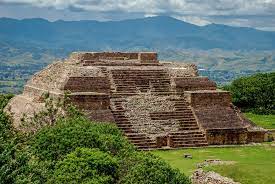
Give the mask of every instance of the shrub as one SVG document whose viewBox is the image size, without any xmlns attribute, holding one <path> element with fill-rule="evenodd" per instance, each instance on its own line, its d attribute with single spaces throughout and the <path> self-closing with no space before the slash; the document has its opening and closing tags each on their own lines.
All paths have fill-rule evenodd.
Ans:
<svg viewBox="0 0 275 184">
<path fill-rule="evenodd" d="M 64 160 L 58 162 L 52 178 L 48 183 L 54 183 L 58 184 L 69 183 L 88 183 L 109 184 L 114 183 L 117 178 L 118 164 L 117 160 L 107 153 L 102 152 L 97 149 L 81 148 L 77 148 L 75 151 L 67 155 Z"/>
<path fill-rule="evenodd" d="M 58 160 L 62 158 L 67 154 L 73 151 L 78 147 L 94 148 L 98 148 L 103 151 L 109 152 L 115 155 L 123 151 L 123 150 L 134 149 L 123 136 L 117 127 L 113 125 L 109 124 L 97 123 L 93 123 L 80 116 L 72 118 L 59 120 L 56 126 L 43 129 L 35 135 L 30 144 L 34 152 L 40 159 L 45 160 Z"/>
<path fill-rule="evenodd" d="M 169 165 L 158 157 L 155 156 L 149 153 L 137 152 L 135 154 L 125 160 L 128 163 L 122 164 L 121 165 L 122 167 L 125 166 L 122 170 L 121 168 L 122 174 L 120 183 L 123 184 L 138 184 L 142 183 L 159 184 L 191 184 L 190 180 L 186 176 L 175 169 L 172 169 L 170 165 Z"/>
</svg>

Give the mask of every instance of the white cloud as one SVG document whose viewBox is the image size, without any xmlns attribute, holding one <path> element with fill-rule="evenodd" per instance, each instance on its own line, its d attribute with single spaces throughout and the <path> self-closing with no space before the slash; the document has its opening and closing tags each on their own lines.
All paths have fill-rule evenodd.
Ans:
<svg viewBox="0 0 275 184">
<path fill-rule="evenodd" d="M 133 12 L 156 13 L 167 13 L 172 12 L 181 14 L 187 14 L 208 15 L 219 15 L 236 14 L 259 13 L 267 13 L 266 10 L 275 5 L 275 0 L 0 0 L 0 2 L 5 3 L 18 3 L 27 4 L 39 7 L 53 7 L 57 9 L 65 9 L 69 7 L 73 7 L 80 8 L 87 11 L 120 11 Z"/>
<path fill-rule="evenodd" d="M 184 20 L 183 21 L 191 23 L 197 25 L 202 26 L 206 25 L 211 24 L 211 22 L 200 17 L 194 16 L 176 16 L 174 17 L 180 20 Z"/>
</svg>

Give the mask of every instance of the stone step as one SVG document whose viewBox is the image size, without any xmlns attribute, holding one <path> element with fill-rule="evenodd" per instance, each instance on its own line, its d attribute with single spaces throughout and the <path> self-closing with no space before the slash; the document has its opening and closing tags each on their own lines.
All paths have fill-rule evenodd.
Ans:
<svg viewBox="0 0 275 184">
<path fill-rule="evenodd" d="M 190 128 L 194 128 L 198 129 L 200 128 L 196 125 L 198 124 L 193 123 L 195 124 L 180 124 L 180 128 L 178 129 Z"/>
<path fill-rule="evenodd" d="M 191 136 L 187 137 L 172 137 L 170 138 L 174 141 L 184 141 L 195 140 L 199 140 L 206 141 L 206 140 L 205 136 Z"/>
<path fill-rule="evenodd" d="M 140 139 L 134 139 L 128 138 L 132 143 L 139 144 L 143 144 L 141 143 L 145 144 L 147 143 L 150 144 L 155 144 L 156 142 L 150 139 L 145 137 L 141 137 Z"/>
<path fill-rule="evenodd" d="M 130 124 L 126 124 L 120 125 L 122 124 L 117 124 L 118 127 L 124 129 L 131 128 L 134 127 Z"/>
<path fill-rule="evenodd" d="M 162 73 L 167 73 L 166 71 L 157 69 L 157 70 L 140 69 L 130 70 L 132 69 L 127 70 L 119 69 L 115 69 L 110 71 L 113 73 L 119 73 L 117 72 L 129 73 L 136 73 L 134 72 L 141 73 L 146 73 L 150 72 L 155 73 L 161 72 Z"/>
<path fill-rule="evenodd" d="M 145 136 L 136 136 L 132 137 L 128 136 L 128 139 L 131 140 L 143 140 L 154 141 L 150 139 Z"/>
<path fill-rule="evenodd" d="M 196 127 L 181 127 L 177 130 L 181 131 L 192 130 L 198 130 L 200 128 Z"/>
<path fill-rule="evenodd" d="M 151 112 L 150 115 L 177 115 L 188 114 L 192 114 L 193 115 L 192 111 L 183 112 L 169 111 L 160 111 L 156 112 Z"/>
<path fill-rule="evenodd" d="M 153 76 L 148 76 L 144 77 L 136 76 L 125 75 L 123 76 L 112 76 L 113 80 L 111 81 L 118 82 L 123 82 L 123 81 L 127 83 L 131 83 L 131 82 L 133 83 L 140 82 L 138 83 L 145 82 L 145 84 L 149 83 L 150 80 L 150 82 L 153 81 L 165 81 L 170 82 L 170 79 L 165 77 Z"/>
<path fill-rule="evenodd" d="M 167 80 L 167 81 L 169 80 L 170 82 L 170 79 L 168 75 L 167 74 L 163 74 L 151 75 L 152 74 L 145 75 L 129 74 L 121 74 L 123 75 L 117 74 L 112 74 L 112 76 L 114 80 L 125 79 L 131 80 L 132 78 L 132 80 L 137 79 L 137 78 L 141 80 L 144 79 L 162 80 Z"/>
<path fill-rule="evenodd" d="M 184 147 L 199 147 L 208 146 L 208 144 L 206 143 L 200 143 L 196 144 L 178 144 L 173 146 L 177 148 Z"/>
<path fill-rule="evenodd" d="M 132 134 L 128 134 L 126 135 L 130 137 L 139 136 L 145 136 L 146 138 L 146 134 L 142 133 L 130 133 Z"/>
<path fill-rule="evenodd" d="M 114 76 L 164 76 L 169 77 L 169 74 L 165 72 L 157 72 L 151 71 L 153 72 L 112 72 L 110 73 Z"/>
<path fill-rule="evenodd" d="M 178 132 L 171 132 L 170 135 L 182 135 L 195 134 L 202 134 L 203 136 L 203 132 L 199 131 L 180 131 Z"/>
<path fill-rule="evenodd" d="M 170 116 L 166 115 L 168 116 L 158 116 L 160 117 L 156 116 L 152 116 L 154 117 L 151 116 L 152 121 L 153 120 L 168 120 L 172 119 L 174 120 L 189 121 L 196 121 L 196 119 L 192 117 L 178 116 Z"/>
<path fill-rule="evenodd" d="M 177 145 L 188 144 L 203 144 L 208 143 L 204 140 L 205 141 L 197 140 L 189 140 L 185 141 L 173 141 L 173 145 Z"/>
</svg>

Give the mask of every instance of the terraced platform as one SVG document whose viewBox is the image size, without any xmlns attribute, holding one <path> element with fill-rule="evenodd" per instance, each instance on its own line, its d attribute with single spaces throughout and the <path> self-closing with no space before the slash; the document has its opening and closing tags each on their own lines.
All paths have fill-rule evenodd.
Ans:
<svg viewBox="0 0 275 184">
<path fill-rule="evenodd" d="M 243 144 L 251 142 L 263 142 L 265 131 L 254 126 L 242 116 L 240 112 L 231 104 L 231 97 L 229 92 L 217 90 L 215 83 L 207 78 L 199 76 L 195 65 L 190 64 L 166 62 L 159 62 L 156 53 L 131 53 L 109 52 L 98 53 L 94 52 L 74 53 L 64 61 L 52 64 L 32 77 L 27 83 L 22 95 L 13 99 L 8 108 L 17 121 L 27 110 L 19 104 L 31 104 L 28 110 L 36 111 L 36 107 L 42 105 L 40 100 L 43 93 L 48 92 L 55 99 L 63 96 L 65 92 L 69 92 L 71 101 L 85 112 L 91 120 L 116 123 L 128 138 L 137 148 L 147 150 L 154 149 L 192 147 L 206 146 L 212 144 Z M 16 121 L 15 125 L 21 124 Z"/>
</svg>

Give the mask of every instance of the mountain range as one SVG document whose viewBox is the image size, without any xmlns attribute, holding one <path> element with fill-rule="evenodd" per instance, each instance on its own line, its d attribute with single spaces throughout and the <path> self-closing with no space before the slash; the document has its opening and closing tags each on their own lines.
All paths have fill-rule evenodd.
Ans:
<svg viewBox="0 0 275 184">
<path fill-rule="evenodd" d="M 275 32 L 269 32 L 257 30 L 252 28 L 240 27 L 232 27 L 224 25 L 214 24 L 203 26 L 198 26 L 169 17 L 161 16 L 129 20 L 101 22 L 92 20 L 78 21 L 65 21 L 59 20 L 54 22 L 50 22 L 41 18 L 19 20 L 7 18 L 0 18 L 0 46 L 7 43 L 21 47 L 29 47 L 51 49 L 64 49 L 69 51 L 74 50 L 156 50 L 160 51 L 169 49 L 173 50 L 190 49 L 200 49 L 205 50 L 218 48 L 228 50 L 271 50 L 275 49 Z"/>
<path fill-rule="evenodd" d="M 199 67 L 201 75 L 205 75 L 222 85 L 228 83 L 234 79 L 243 76 L 261 72 L 268 72 L 275 71 L 275 32 L 268 32 L 257 30 L 252 28 L 236 27 L 214 24 L 203 26 L 198 26 L 169 17 L 161 16 L 138 19 L 102 22 L 89 20 L 85 21 L 65 21 L 61 20 L 53 22 L 39 18 L 18 20 L 7 18 L 0 18 L 0 92 L 9 93 L 20 93 L 26 81 L 36 72 L 55 60 L 67 57 L 70 52 L 75 51 L 155 51 L 159 53 L 160 60 L 180 61 L 194 63 Z"/>
</svg>

